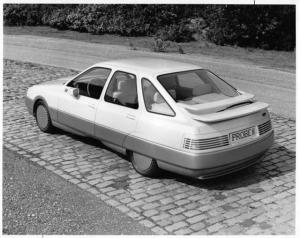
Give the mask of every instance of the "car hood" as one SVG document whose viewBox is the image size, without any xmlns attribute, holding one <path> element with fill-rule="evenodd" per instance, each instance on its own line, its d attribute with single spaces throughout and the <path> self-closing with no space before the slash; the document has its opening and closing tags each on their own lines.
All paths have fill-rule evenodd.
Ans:
<svg viewBox="0 0 300 238">
<path fill-rule="evenodd" d="M 73 78 L 73 76 L 69 76 L 69 77 L 60 78 L 55 80 L 45 82 L 40 84 L 41 85 L 62 85 Z"/>
<path fill-rule="evenodd" d="M 269 105 L 265 103 L 261 102 L 256 102 L 252 99 L 254 99 L 254 95 L 245 93 L 238 96 L 226 99 L 203 104 L 193 105 L 189 105 L 178 103 L 178 105 L 186 110 L 192 119 L 203 122 L 210 123 L 218 122 L 248 115 L 267 109 Z"/>
</svg>

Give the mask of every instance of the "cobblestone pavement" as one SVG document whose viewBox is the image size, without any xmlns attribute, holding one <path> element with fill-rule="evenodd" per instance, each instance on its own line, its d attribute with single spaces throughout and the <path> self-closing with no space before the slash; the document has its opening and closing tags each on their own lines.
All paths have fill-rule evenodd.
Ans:
<svg viewBox="0 0 300 238">
<path fill-rule="evenodd" d="M 134 171 L 127 158 L 107 148 L 98 141 L 74 135 L 60 130 L 53 134 L 46 134 L 41 132 L 36 125 L 34 118 L 28 114 L 24 104 L 24 97 L 26 89 L 33 84 L 76 73 L 70 70 L 52 67 L 4 60 L 4 74 L 3 137 L 4 147 L 21 155 L 26 159 L 47 169 L 94 195 L 149 228 L 157 234 L 295 234 L 295 121 L 272 114 L 273 127 L 275 128 L 275 143 L 259 164 L 239 172 L 221 178 L 203 181 L 184 177 L 165 172 L 159 178 L 153 179 L 142 177 Z"/>
</svg>

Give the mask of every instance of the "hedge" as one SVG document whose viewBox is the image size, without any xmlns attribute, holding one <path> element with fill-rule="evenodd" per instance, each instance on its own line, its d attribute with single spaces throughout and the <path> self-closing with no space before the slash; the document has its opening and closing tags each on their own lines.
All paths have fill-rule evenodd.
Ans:
<svg viewBox="0 0 300 238">
<path fill-rule="evenodd" d="M 220 45 L 236 45 L 244 47 L 257 47 L 265 49 L 288 50 L 294 50 L 295 46 L 295 5 L 165 5 L 152 4 L 154 5 L 104 4 L 4 4 L 4 24 L 8 26 L 18 26 L 27 25 L 31 26 L 40 25 L 45 25 L 64 30 L 68 29 L 83 32 L 89 32 L 95 34 L 117 34 L 125 36 L 156 36 L 164 40 L 183 42 L 194 40 L 196 35 L 201 38 L 206 39 Z"/>
</svg>

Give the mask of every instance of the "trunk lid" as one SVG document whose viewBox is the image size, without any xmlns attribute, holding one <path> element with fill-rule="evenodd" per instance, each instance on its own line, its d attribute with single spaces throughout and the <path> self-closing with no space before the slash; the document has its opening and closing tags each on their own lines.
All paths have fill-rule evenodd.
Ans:
<svg viewBox="0 0 300 238">
<path fill-rule="evenodd" d="M 260 111 L 265 110 L 268 108 L 268 104 L 261 102 L 255 102 L 250 104 L 238 107 L 238 108 L 224 110 L 224 111 L 200 115 L 191 114 L 191 117 L 194 119 L 202 122 L 211 123 L 223 121 L 236 118 L 245 116 L 256 113 L 256 112 Z"/>
<path fill-rule="evenodd" d="M 189 113 L 190 117 L 195 120 L 207 123 L 212 123 L 219 122 L 232 119 L 249 115 L 257 112 L 262 111 L 267 109 L 269 105 L 265 103 L 261 102 L 253 102 L 254 95 L 245 93 L 243 94 L 232 98 L 228 98 L 223 100 L 215 101 L 207 103 L 194 105 L 187 105 L 183 103 L 177 103 L 182 107 Z"/>
</svg>

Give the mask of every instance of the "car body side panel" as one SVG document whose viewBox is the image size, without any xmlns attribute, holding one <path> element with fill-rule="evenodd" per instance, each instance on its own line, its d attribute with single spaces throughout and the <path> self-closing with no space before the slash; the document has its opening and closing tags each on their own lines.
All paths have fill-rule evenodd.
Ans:
<svg viewBox="0 0 300 238">
<path fill-rule="evenodd" d="M 76 134 L 82 136 L 86 136 L 86 134 L 84 134 L 81 132 L 75 129 L 68 126 L 62 124 L 56 121 L 52 121 L 53 126 L 54 126 L 61 129 L 71 133 Z"/>
<path fill-rule="evenodd" d="M 90 136 L 93 136 L 94 126 L 94 122 L 92 121 L 90 121 L 82 117 L 76 116 L 60 110 L 57 110 L 58 120 L 54 120 L 61 124 L 71 128 L 82 133 L 82 134 Z"/>
<path fill-rule="evenodd" d="M 84 134 L 94 136 L 94 124 L 96 109 L 99 100 L 79 95 L 78 97 L 74 97 L 70 92 L 72 88 L 65 86 L 61 89 L 61 93 L 59 94 L 58 107 L 58 116 L 57 121 L 62 124 L 78 130 L 84 133 Z"/>
<path fill-rule="evenodd" d="M 139 114 L 137 110 L 118 105 L 104 101 L 100 102 L 96 113 L 95 124 L 95 137 L 108 141 L 115 144 L 119 146 L 123 146 L 124 138 L 130 133 L 134 132 L 136 127 L 137 121 Z"/>
<path fill-rule="evenodd" d="M 106 127 L 102 125 L 98 124 L 95 124 L 95 137 L 100 140 L 106 141 L 116 145 L 121 146 L 123 145 L 123 142 L 127 134 L 121 131 L 116 130 L 110 127 Z"/>
<path fill-rule="evenodd" d="M 192 128 L 187 125 L 173 117 L 152 113 L 146 112 L 142 113 L 137 124 L 136 130 L 129 135 L 139 138 L 142 138 L 147 141 L 152 141 L 152 142 L 165 145 L 171 148 L 178 149 L 182 148 L 182 142 L 184 133 L 190 130 Z M 126 148 L 126 140 L 124 145 Z"/>
</svg>

